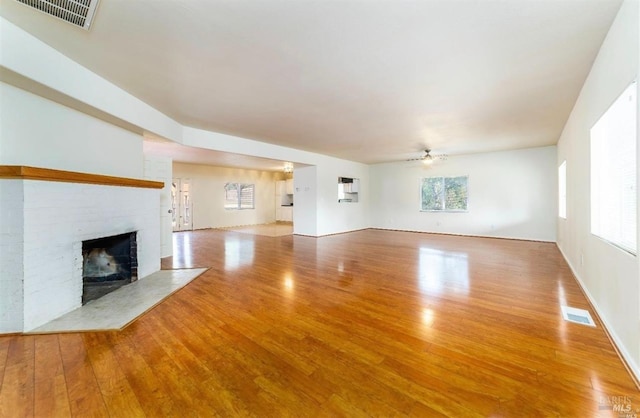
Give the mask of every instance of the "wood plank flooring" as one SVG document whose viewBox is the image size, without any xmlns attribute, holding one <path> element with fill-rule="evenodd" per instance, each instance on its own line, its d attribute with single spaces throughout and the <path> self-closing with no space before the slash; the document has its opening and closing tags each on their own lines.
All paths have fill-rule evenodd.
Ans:
<svg viewBox="0 0 640 418">
<path fill-rule="evenodd" d="M 275 223 L 228 227 L 218 229 L 226 231 L 231 231 L 273 237 L 279 237 L 293 234 L 293 224 L 290 222 L 273 222 Z"/>
<path fill-rule="evenodd" d="M 96 416 L 127 417 L 188 416 L 270 416 L 571 417 L 618 417 L 608 400 L 628 399 L 634 411 L 640 408 L 640 395 L 602 329 L 564 322 L 559 309 L 562 304 L 591 309 L 555 244 L 370 230 L 320 238 L 295 236 L 267 237 L 227 231 L 211 230 L 174 233 L 175 257 L 163 260 L 163 268 L 207 267 L 211 269 L 120 332 L 98 332 L 0 337 L 0 417 Z"/>
</svg>

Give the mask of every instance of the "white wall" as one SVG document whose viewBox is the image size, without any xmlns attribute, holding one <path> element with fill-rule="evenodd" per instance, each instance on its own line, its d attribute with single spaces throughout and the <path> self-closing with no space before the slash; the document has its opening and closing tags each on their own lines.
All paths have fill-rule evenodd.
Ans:
<svg viewBox="0 0 640 418">
<path fill-rule="evenodd" d="M 145 156 L 144 167 L 144 178 L 149 180 L 163 182 L 164 186 L 160 193 L 160 221 L 161 229 L 160 233 L 161 237 L 161 257 L 167 257 L 173 255 L 172 234 L 171 195 L 172 171 L 172 158 L 152 156 Z"/>
<path fill-rule="evenodd" d="M 0 165 L 21 165 L 124 177 L 141 178 L 143 174 L 143 160 L 142 137 L 128 131 L 64 106 L 4 83 L 0 83 Z"/>
<path fill-rule="evenodd" d="M 317 166 L 317 235 L 319 236 L 362 229 L 370 227 L 370 219 L 369 215 L 371 198 L 371 193 L 369 187 L 369 166 L 337 159 L 333 161 L 326 161 Z M 358 195 L 359 202 L 349 203 L 338 203 L 338 177 L 360 178 L 360 191 Z"/>
<path fill-rule="evenodd" d="M 639 64 L 639 36 L 638 25 L 640 15 L 638 1 L 625 1 L 622 6 L 600 50 L 558 143 L 557 166 L 565 159 L 567 163 L 567 219 L 558 221 L 558 245 L 633 370 L 640 377 L 640 279 L 637 257 L 632 256 L 610 245 L 590 234 L 590 129 L 619 95 L 638 74 Z"/>
<path fill-rule="evenodd" d="M 173 169 L 173 178 L 190 178 L 192 187 L 193 221 L 193 229 L 213 228 L 270 223 L 275 221 L 275 182 L 282 177 L 279 173 L 264 171 L 180 163 L 174 162 Z M 224 210 L 224 185 L 229 182 L 234 182 L 255 184 L 255 210 Z"/>
<path fill-rule="evenodd" d="M 313 236 L 317 236 L 317 201 L 318 197 L 317 186 L 317 166 L 309 166 L 294 170 L 294 205 L 293 220 L 294 234 Z"/>
<path fill-rule="evenodd" d="M 410 162 L 371 165 L 371 225 L 376 228 L 472 235 L 537 240 L 544 241 L 555 241 L 557 194 L 556 148 L 552 146 L 538 148 L 450 157 L 447 161 L 438 161 L 426 169 L 421 162 Z M 420 182 L 422 178 L 432 176 L 458 176 L 469 175 L 468 191 L 469 195 L 468 213 L 437 213 L 420 211 Z"/>
</svg>

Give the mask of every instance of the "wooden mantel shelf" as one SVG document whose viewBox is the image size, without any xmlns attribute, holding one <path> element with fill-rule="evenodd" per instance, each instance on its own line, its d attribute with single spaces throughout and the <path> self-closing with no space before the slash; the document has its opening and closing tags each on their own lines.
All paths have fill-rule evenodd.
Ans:
<svg viewBox="0 0 640 418">
<path fill-rule="evenodd" d="M 40 168 L 25 166 L 18 166 L 0 165 L 0 179 L 10 179 L 33 180 L 93 184 L 102 185 L 162 189 L 165 183 L 161 182 L 119 177 L 91 174 L 50 169 Z"/>
</svg>

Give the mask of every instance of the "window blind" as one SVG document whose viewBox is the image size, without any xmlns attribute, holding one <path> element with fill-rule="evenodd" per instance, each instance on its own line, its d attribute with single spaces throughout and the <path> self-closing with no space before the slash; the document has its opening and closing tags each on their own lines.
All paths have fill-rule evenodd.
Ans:
<svg viewBox="0 0 640 418">
<path fill-rule="evenodd" d="M 240 209 L 254 209 L 254 184 L 240 184 Z"/>
<path fill-rule="evenodd" d="M 255 209 L 255 184 L 231 183 L 227 183 L 225 186 L 225 200 L 224 205 L 225 209 Z"/>
</svg>

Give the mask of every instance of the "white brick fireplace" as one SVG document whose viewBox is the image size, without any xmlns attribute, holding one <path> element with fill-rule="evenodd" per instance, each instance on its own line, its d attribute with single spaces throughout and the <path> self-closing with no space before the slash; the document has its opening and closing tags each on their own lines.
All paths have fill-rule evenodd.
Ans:
<svg viewBox="0 0 640 418">
<path fill-rule="evenodd" d="M 82 290 L 82 241 L 137 231 L 138 259 L 138 275 L 141 279 L 160 269 L 160 189 L 162 183 L 124 179 L 122 184 L 117 183 L 118 178 L 46 170 L 32 169 L 36 172 L 63 173 L 63 180 L 40 180 L 38 176 L 0 176 L 0 203 L 0 333 L 29 331 L 81 306 Z M 83 182 L 76 182 L 76 178 L 84 178 Z M 119 185 L 89 184 L 94 183 L 105 183 Z M 64 173 L 73 175 L 64 177 Z"/>
</svg>

